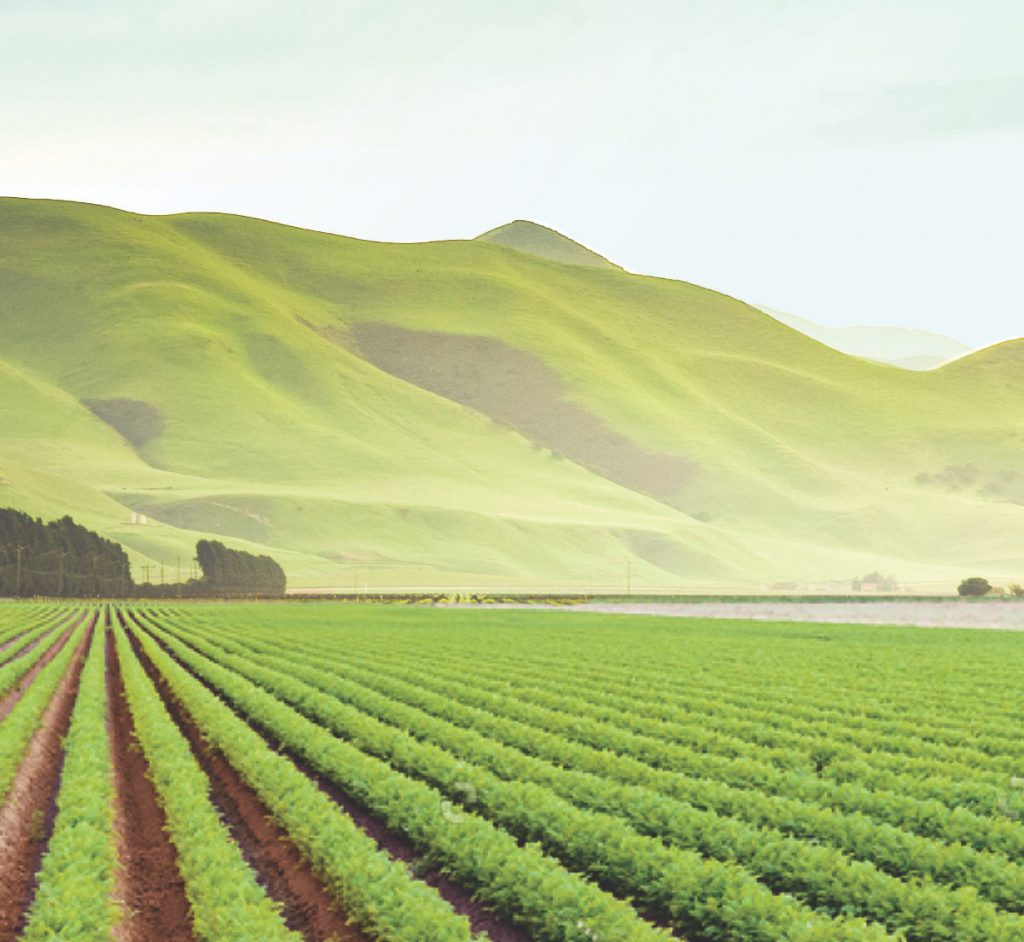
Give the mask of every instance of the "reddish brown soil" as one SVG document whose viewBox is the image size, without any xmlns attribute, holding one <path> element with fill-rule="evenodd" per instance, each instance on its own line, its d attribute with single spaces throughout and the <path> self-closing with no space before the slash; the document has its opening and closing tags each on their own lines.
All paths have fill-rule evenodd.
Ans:
<svg viewBox="0 0 1024 942">
<path fill-rule="evenodd" d="M 268 894 L 281 904 L 286 924 L 310 942 L 367 942 L 366 936 L 348 923 L 338 910 L 338 905 L 284 831 L 273 822 L 266 807 L 225 758 L 208 747 L 192 719 L 176 700 L 172 692 L 151 661 L 142 654 L 142 662 L 158 689 L 166 707 L 189 742 L 200 764 L 210 779 L 212 800 Z"/>
<path fill-rule="evenodd" d="M 269 731 L 250 721 L 251 726 L 263 737 L 269 748 L 288 758 L 347 814 L 378 846 L 393 858 L 407 863 L 415 876 L 435 888 L 456 912 L 467 917 L 475 933 L 483 934 L 495 942 L 531 942 L 532 936 L 523 929 L 507 922 L 474 897 L 471 891 L 447 877 L 436 868 L 426 863 L 410 841 L 400 833 L 390 828 L 364 806 L 349 796 L 314 769 L 300 757 L 281 746 Z M 155 672 L 155 667 L 142 655 L 148 671 Z M 133 645 L 140 651 L 137 640 L 132 636 Z M 164 647 L 165 652 L 173 658 L 174 654 Z M 188 666 L 177 661 L 186 671 Z"/>
<path fill-rule="evenodd" d="M 108 724 L 116 788 L 115 825 L 118 837 L 118 895 L 128 910 L 118 929 L 118 942 L 195 942 L 190 906 L 177 862 L 176 852 L 166 828 L 166 819 L 149 776 L 147 762 L 136 739 L 112 636 L 107 634 L 107 662 Z"/>
<path fill-rule="evenodd" d="M 8 662 L 18 656 L 19 651 L 9 651 L 13 646 L 19 643 L 21 639 L 27 632 L 28 630 L 20 632 L 15 636 L 0 644 L 0 665 Z M 29 644 L 26 649 L 32 647 Z"/>
<path fill-rule="evenodd" d="M 32 738 L 6 801 L 0 811 L 0 942 L 13 942 L 24 927 L 25 916 L 34 894 L 39 865 L 51 832 L 63 758 L 62 741 L 68 729 L 91 633 L 91 629 L 77 650 L 67 671 L 43 715 L 41 725 Z"/>
</svg>

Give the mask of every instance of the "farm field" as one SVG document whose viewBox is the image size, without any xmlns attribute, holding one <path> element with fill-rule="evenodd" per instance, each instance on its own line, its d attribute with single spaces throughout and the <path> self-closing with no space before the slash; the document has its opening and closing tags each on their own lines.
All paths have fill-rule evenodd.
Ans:
<svg viewBox="0 0 1024 942">
<path fill-rule="evenodd" d="M 1024 638 L 1012 632 L 640 617 L 630 615 L 337 604 L 109 604 L 21 603 L 0 605 L 0 940 L 365 941 L 642 942 L 664 939 L 745 942 L 1013 942 L 1024 939 L 1024 747 L 1019 730 Z"/>
</svg>

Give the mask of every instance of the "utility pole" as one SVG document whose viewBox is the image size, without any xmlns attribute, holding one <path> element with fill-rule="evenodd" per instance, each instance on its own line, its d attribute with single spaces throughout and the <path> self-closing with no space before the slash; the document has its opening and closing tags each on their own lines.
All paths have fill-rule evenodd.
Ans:
<svg viewBox="0 0 1024 942">
<path fill-rule="evenodd" d="M 58 591 L 58 597 L 63 597 L 63 579 L 64 559 L 67 554 L 67 551 L 62 551 L 59 555 L 59 568 Z"/>
<path fill-rule="evenodd" d="M 180 552 L 177 556 L 177 578 L 176 582 L 177 586 L 177 594 L 180 599 L 181 593 L 181 586 L 182 582 L 181 575 L 181 557 Z"/>
<path fill-rule="evenodd" d="M 149 574 L 151 569 L 153 568 L 151 564 L 146 564 L 141 566 L 144 573 L 144 580 L 147 585 L 150 581 Z"/>
<path fill-rule="evenodd" d="M 25 549 L 27 549 L 27 546 L 16 546 L 17 557 L 16 584 L 15 597 L 20 597 L 21 593 L 21 574 L 22 554 Z"/>
<path fill-rule="evenodd" d="M 160 575 L 161 585 L 164 585 L 165 580 L 164 575 L 164 564 L 165 563 L 161 562 L 160 567 Z"/>
<path fill-rule="evenodd" d="M 631 561 L 627 560 L 626 565 L 626 595 L 629 596 L 631 595 L 631 586 L 632 582 L 631 577 Z"/>
</svg>

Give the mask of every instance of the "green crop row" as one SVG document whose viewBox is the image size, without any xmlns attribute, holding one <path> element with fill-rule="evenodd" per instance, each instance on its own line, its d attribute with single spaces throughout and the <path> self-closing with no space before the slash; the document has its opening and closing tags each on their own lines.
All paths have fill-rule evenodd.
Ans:
<svg viewBox="0 0 1024 942">
<path fill-rule="evenodd" d="M 866 873 L 853 880 L 854 888 L 845 886 L 826 856 L 827 848 L 816 845 L 825 841 L 859 859 L 870 860 L 896 878 L 912 872 L 954 886 L 972 886 L 991 901 L 1013 911 L 1024 907 L 1024 867 L 1005 856 L 923 838 L 861 816 L 844 815 L 826 808 L 654 770 L 627 757 L 617 756 L 544 732 L 428 691 L 429 678 L 423 674 L 410 683 L 396 679 L 391 672 L 376 674 L 320 656 L 315 658 L 294 650 L 282 654 L 266 644 L 221 633 L 215 644 L 272 667 L 274 659 L 293 674 L 350 703 L 412 733 L 429 725 L 430 740 L 452 750 L 472 742 L 471 732 L 480 734 L 481 757 L 493 756 L 498 775 L 553 783 L 564 777 L 564 795 L 579 803 L 588 793 L 590 805 L 622 815 L 650 833 L 670 834 L 685 821 L 688 829 L 703 816 L 698 807 L 718 812 L 710 821 L 715 829 L 726 827 L 719 815 L 736 820 L 728 825 L 739 840 L 740 821 L 812 839 L 816 844 L 800 852 L 810 868 L 805 870 L 806 887 L 835 884 L 835 902 L 844 907 L 867 894 L 873 879 Z M 566 769 L 581 770 L 619 784 L 621 788 L 608 793 L 588 788 L 588 777 L 571 776 Z M 762 830 L 744 829 L 752 855 L 767 850 Z M 883 909 L 857 909 L 882 922 Z M 782 877 L 795 881 L 798 869 L 789 863 Z M 490 742 L 500 742 L 518 751 L 489 750 Z M 446 725 L 428 724 L 426 714 L 446 720 Z M 417 707 L 415 712 L 399 709 L 399 702 Z M 538 764 L 527 758 L 533 756 L 547 761 Z M 654 822 L 668 814 L 663 827 Z"/>
<path fill-rule="evenodd" d="M 56 624 L 58 620 L 56 611 L 48 610 L 35 610 L 0 630 L 0 646 L 9 645 L 6 649 L 0 652 L 0 660 L 9 659 L 12 653 L 31 640 L 34 632 L 41 627 L 52 626 Z"/>
<path fill-rule="evenodd" d="M 654 719 L 628 699 L 593 688 L 585 696 L 572 692 L 573 679 L 560 676 L 548 680 L 507 667 L 489 668 L 474 657 L 456 656 L 444 658 L 426 651 L 419 658 L 443 670 L 459 671 L 459 660 L 479 679 L 487 679 L 490 685 L 557 710 L 616 726 L 636 734 L 733 759 L 744 759 L 794 771 L 817 771 L 825 781 L 854 782 L 873 789 L 898 791 L 923 799 L 937 799 L 952 808 L 966 807 L 988 815 L 1003 807 L 1024 814 L 1024 796 L 1008 793 L 1008 786 L 1018 768 L 1009 760 L 1002 771 L 956 761 L 952 755 L 944 761 L 914 755 L 917 740 L 908 737 L 903 754 L 879 751 L 870 755 L 817 740 L 801 740 L 801 747 L 777 744 L 782 740 L 758 725 L 756 711 L 750 719 L 727 721 L 681 711 L 674 721 Z M 524 679 L 514 685 L 508 678 L 519 672 Z"/>
<path fill-rule="evenodd" d="M 26 750 L 34 734 L 39 727 L 43 716 L 82 642 L 84 634 L 93 629 L 95 622 L 94 618 L 87 626 L 85 622 L 78 625 L 60 651 L 39 673 L 10 713 L 0 725 L 0 805 L 5 800 L 11 788 Z"/>
<path fill-rule="evenodd" d="M 392 654 L 364 653 L 347 644 L 344 654 L 345 665 L 368 664 L 392 677 L 400 677 L 448 697 L 515 720 L 566 739 L 643 764 L 654 774 L 683 776 L 703 782 L 710 780 L 708 802 L 715 791 L 714 782 L 733 790 L 722 799 L 742 803 L 746 794 L 753 810 L 764 797 L 796 801 L 857 816 L 945 842 L 958 842 L 1016 859 L 1024 852 L 1024 826 L 1011 816 L 983 816 L 966 808 L 951 808 L 936 801 L 925 801 L 898 791 L 874 791 L 857 782 L 834 783 L 806 773 L 780 770 L 767 764 L 720 756 L 622 730 L 613 725 L 579 718 L 568 709 L 555 710 L 508 695 L 494 694 L 474 679 L 474 684 L 463 683 L 467 674 L 436 667 L 425 677 L 422 661 L 403 669 L 403 659 Z M 319 657 L 339 655 L 333 646 L 306 642 L 305 649 Z M 303 649 L 302 641 L 288 641 L 288 650 Z M 677 791 L 676 795 L 699 804 L 700 800 Z M 275 637 L 271 641 L 280 647 L 283 642 Z"/>
<path fill-rule="evenodd" d="M 404 771 L 437 785 L 454 803 L 472 796 L 471 806 L 526 841 L 537 841 L 567 865 L 589 871 L 681 930 L 714 931 L 728 937 L 742 931 L 744 939 L 770 941 L 782 939 L 890 939 L 880 927 L 871 927 L 859 920 L 829 920 L 786 896 L 777 896 L 741 868 L 702 858 L 698 853 L 665 846 L 658 838 L 645 837 L 615 816 L 581 810 L 547 788 L 524 782 L 511 782 L 456 759 L 448 753 L 340 703 L 294 677 L 225 653 L 223 649 L 191 637 L 191 644 L 285 700 L 363 750 L 377 754 Z M 179 656 L 190 658 L 189 651 L 172 641 Z"/>
<path fill-rule="evenodd" d="M 850 861 L 837 851 L 782 837 L 777 831 L 751 828 L 642 788 L 617 785 L 597 776 L 568 771 L 495 743 L 476 732 L 441 722 L 352 683 L 332 672 L 297 665 L 292 658 L 230 655 L 223 637 L 211 644 L 178 629 L 194 647 L 270 689 L 350 741 L 438 784 L 452 784 L 444 771 L 457 776 L 456 788 L 471 791 L 482 809 L 493 810 L 487 799 L 498 800 L 506 791 L 513 811 L 498 812 L 501 822 L 519 826 L 527 838 L 540 823 L 536 808 L 548 796 L 536 791 L 530 808 L 515 803 L 517 789 L 500 785 L 477 767 L 452 762 L 447 769 L 427 745 L 408 742 L 406 732 L 478 766 L 486 766 L 506 779 L 542 784 L 570 801 L 625 818 L 638 830 L 716 858 L 739 862 L 777 889 L 798 892 L 816 906 L 827 906 L 834 912 L 854 912 L 884 924 L 894 931 L 905 927 L 908 939 L 932 942 L 939 940 L 988 940 L 1021 938 L 1024 921 L 998 912 L 990 903 L 978 902 L 974 890 L 951 891 L 928 883 L 910 883 L 882 873 L 868 863 Z M 594 847 L 614 846 L 624 853 L 629 844 L 619 835 L 605 834 L 592 838 Z M 666 905 L 652 894 L 658 881 L 631 890 L 651 905 Z M 599 852 L 590 859 L 607 874 L 616 865 Z M 365 716 L 363 712 L 382 714 L 389 727 Z M 355 708 L 340 706 L 338 699 L 354 703 Z M 330 696 L 319 698 L 308 684 Z"/>
<path fill-rule="evenodd" d="M 39 884 L 22 942 L 49 942 L 58 938 L 81 942 L 109 942 L 122 913 L 114 901 L 116 854 L 114 839 L 114 792 L 106 717 L 104 632 L 96 628 L 81 677 L 70 728 L 64 742 L 65 756 L 54 827 L 38 877 Z"/>
<path fill-rule="evenodd" d="M 286 928 L 278 906 L 266 895 L 210 800 L 209 782 L 188 744 L 161 701 L 158 693 L 133 654 L 122 630 L 115 628 L 117 655 L 137 739 L 141 745 L 176 850 L 180 871 L 184 880 L 197 937 L 208 942 L 300 942 L 301 936 Z"/>
<path fill-rule="evenodd" d="M 659 767 L 686 770 L 693 763 L 717 766 L 720 771 L 712 777 L 727 777 L 729 768 L 742 771 L 748 784 L 771 792 L 780 782 L 785 795 L 788 782 L 800 781 L 804 794 L 826 803 L 879 815 L 885 812 L 878 806 L 926 802 L 925 819 L 933 820 L 935 802 L 957 815 L 970 810 L 982 816 L 1024 813 L 1024 795 L 1010 787 L 1014 777 L 1006 773 L 993 782 L 977 781 L 971 769 L 960 767 L 957 780 L 935 774 L 922 778 L 903 772 L 885 772 L 861 762 L 831 761 L 822 777 L 807 769 L 807 756 L 798 752 L 768 751 L 720 735 L 702 738 L 699 724 L 677 724 L 676 734 L 643 715 L 620 710 L 612 713 L 579 697 L 564 695 L 559 681 L 536 682 L 527 692 L 505 682 L 506 674 L 492 674 L 468 664 L 464 671 L 438 660 L 430 662 L 437 677 L 464 677 L 471 668 L 475 685 L 488 678 L 489 686 L 559 715 L 564 725 L 595 731 L 601 745 L 619 747 Z M 871 807 L 841 804 L 848 793 L 857 802 L 865 792 L 877 793 L 880 800 L 866 799 Z M 686 742 L 687 735 L 698 737 L 698 743 Z M 903 827 L 903 820 L 882 819 Z M 431 658 L 426 655 L 416 659 L 420 665 Z M 391 656 L 388 663 L 402 663 L 402 659 Z M 906 821 L 914 821 L 917 817 L 911 813 Z"/>
<path fill-rule="evenodd" d="M 0 667 L 0 697 L 6 696 L 45 655 L 52 645 L 57 643 L 67 629 L 61 630 L 60 626 L 49 623 L 32 630 L 24 636 L 23 643 L 28 644 L 37 640 L 35 647 Z M 56 632 L 52 638 L 45 637 L 51 632 Z"/>
<path fill-rule="evenodd" d="M 1012 716 L 997 726 L 989 721 L 983 730 L 970 722 L 966 723 L 938 722 L 933 711 L 922 710 L 920 702 L 897 712 L 885 711 L 863 701 L 849 705 L 837 704 L 834 690 L 816 697 L 802 691 L 798 700 L 769 683 L 752 685 L 732 676 L 688 676 L 685 681 L 652 672 L 639 688 L 630 672 L 610 665 L 574 664 L 572 681 L 582 677 L 601 688 L 635 695 L 649 713 L 671 719 L 679 708 L 694 709 L 713 705 L 716 712 L 727 707 L 746 717 L 754 709 L 764 724 L 785 729 L 793 728 L 794 721 L 808 729 L 817 727 L 823 736 L 861 742 L 870 747 L 877 741 L 888 741 L 894 749 L 907 737 L 913 737 L 927 750 L 952 748 L 968 759 L 975 755 L 980 760 L 1010 756 L 1024 757 L 1024 743 L 1017 733 L 1018 720 Z M 487 657 L 487 663 L 505 667 L 522 665 L 539 675 L 560 671 L 560 666 L 544 659 Z M 956 707 L 948 695 L 944 705 Z"/>
<path fill-rule="evenodd" d="M 404 833 L 414 845 L 501 914 L 525 926 L 537 942 L 587 942 L 594 939 L 613 939 L 619 942 L 653 942 L 671 937 L 640 918 L 632 907 L 565 869 L 531 843 L 521 847 L 515 839 L 476 814 L 460 811 L 453 814 L 451 805 L 440 792 L 404 775 L 346 743 L 252 683 L 201 656 L 151 625 L 146 629 L 157 634 L 198 675 L 211 684 L 236 707 L 271 733 L 279 742 L 382 819 L 390 828 Z"/>
<path fill-rule="evenodd" d="M 163 653 L 145 634 L 139 633 L 140 643 L 207 740 L 230 762 L 341 903 L 346 913 L 382 942 L 468 942 L 472 937 L 466 919 L 456 915 L 435 890 L 412 877 L 404 865 L 389 858 L 344 812 L 289 760 L 270 749 L 261 737 L 203 686 Z"/>
<path fill-rule="evenodd" d="M 849 704 L 838 703 L 835 687 L 815 697 L 803 688 L 796 698 L 780 689 L 776 675 L 760 683 L 748 674 L 731 675 L 725 667 L 711 675 L 687 675 L 685 680 L 653 670 L 645 673 L 643 686 L 635 684 L 635 669 L 618 666 L 613 658 L 599 664 L 574 663 L 571 677 L 564 676 L 564 663 L 517 650 L 515 657 L 495 651 L 486 655 L 474 650 L 473 665 L 486 664 L 505 669 L 525 669 L 530 676 L 557 675 L 571 685 L 584 677 L 599 689 L 618 690 L 644 701 L 643 711 L 656 711 L 671 718 L 678 707 L 685 706 L 703 711 L 711 704 L 716 712 L 727 705 L 734 705 L 743 717 L 755 709 L 766 724 L 788 727 L 793 720 L 811 724 L 824 723 L 828 738 L 845 737 L 846 731 L 897 737 L 914 736 L 921 744 L 935 740 L 935 747 L 950 746 L 986 758 L 1010 755 L 1024 756 L 1024 744 L 1016 732 L 1018 717 L 1009 714 L 997 733 L 990 719 L 983 731 L 968 723 L 940 723 L 932 710 L 923 709 L 919 690 L 915 701 L 896 711 L 885 711 L 862 699 Z M 432 644 L 432 654 L 446 662 L 465 653 Z M 943 705 L 956 709 L 955 691 L 944 685 L 942 693 Z M 965 700 L 964 715 L 969 719 L 973 717 Z M 840 664 L 836 674 L 845 674 Z"/>
<path fill-rule="evenodd" d="M 613 718 L 619 711 L 638 712 L 653 722 L 651 729 L 663 729 L 664 738 L 678 739 L 678 717 L 687 716 L 688 743 L 699 747 L 702 742 L 714 740 L 719 733 L 771 749 L 783 749 L 784 765 L 792 760 L 789 749 L 799 754 L 804 763 L 815 763 L 826 756 L 821 744 L 828 742 L 827 755 L 879 764 L 883 768 L 900 770 L 902 762 L 935 760 L 947 768 L 951 762 L 998 775 L 1002 780 L 1021 771 L 1024 746 L 1017 737 L 1011 752 L 1007 747 L 995 752 L 979 750 L 974 738 L 936 744 L 921 737 L 921 722 L 905 722 L 899 732 L 850 728 L 834 718 L 814 719 L 750 698 L 733 705 L 716 690 L 709 690 L 691 683 L 686 690 L 669 692 L 662 686 L 647 682 L 639 687 L 635 683 L 606 676 L 591 678 L 585 668 L 575 669 L 569 678 L 556 667 L 545 670 L 525 661 L 482 659 L 474 654 L 471 667 L 478 674 L 510 680 L 518 677 L 518 689 L 528 689 L 542 680 L 557 677 L 561 691 L 592 704 L 601 703 L 605 717 Z M 427 655 L 445 663 L 467 662 L 464 654 Z M 935 766 L 926 763 L 921 767 L 930 772 Z"/>
</svg>

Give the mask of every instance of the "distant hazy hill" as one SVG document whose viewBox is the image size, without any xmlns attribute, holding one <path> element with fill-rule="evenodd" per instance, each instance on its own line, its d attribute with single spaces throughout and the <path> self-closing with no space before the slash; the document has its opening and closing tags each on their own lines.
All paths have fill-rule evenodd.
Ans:
<svg viewBox="0 0 1024 942">
<path fill-rule="evenodd" d="M 767 307 L 757 307 L 776 319 L 840 351 L 912 370 L 930 370 L 970 351 L 970 347 L 954 339 L 920 330 L 896 327 L 854 326 L 842 328 L 831 328 Z"/>
<path fill-rule="evenodd" d="M 760 310 L 787 325 L 842 352 L 911 370 L 930 370 L 970 351 L 968 346 L 952 338 L 920 330 L 896 327 L 858 326 L 831 328 L 767 307 L 754 305 Z M 529 221 L 517 220 L 478 236 L 477 240 L 500 244 L 540 257 L 571 264 L 600 268 L 621 268 L 609 260 L 556 231 Z"/>
<path fill-rule="evenodd" d="M 629 563 L 635 588 L 839 579 L 880 569 L 903 580 L 953 580 L 975 571 L 999 580 L 1024 576 L 1024 471 L 1024 343 L 1003 344 L 923 374 L 896 370 L 831 350 L 748 305 L 691 284 L 628 274 L 609 264 L 563 264 L 489 240 L 400 245 L 369 243 L 236 216 L 205 214 L 152 217 L 75 203 L 7 199 L 0 205 L 0 503 L 51 518 L 66 514 L 126 545 L 135 565 L 157 562 L 172 579 L 201 535 L 280 559 L 293 586 L 434 585 L 621 586 Z"/>
<path fill-rule="evenodd" d="M 573 240 L 550 228 L 525 220 L 517 220 L 477 236 L 475 240 L 502 245 L 540 257 L 573 265 L 621 270 L 619 266 Z"/>
</svg>

